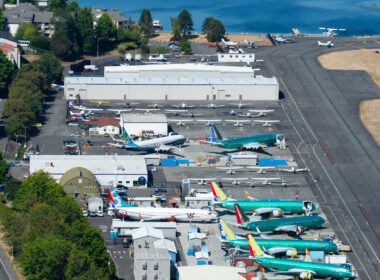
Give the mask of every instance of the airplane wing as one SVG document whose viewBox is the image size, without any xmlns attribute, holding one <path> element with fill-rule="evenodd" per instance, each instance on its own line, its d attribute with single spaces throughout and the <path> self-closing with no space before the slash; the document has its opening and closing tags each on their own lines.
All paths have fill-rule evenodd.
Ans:
<svg viewBox="0 0 380 280">
<path fill-rule="evenodd" d="M 294 248 L 288 247 L 272 247 L 265 251 L 268 253 L 272 255 L 274 254 L 285 253 L 290 250 L 298 251 Z"/>
<path fill-rule="evenodd" d="M 261 215 L 271 213 L 276 210 L 281 211 L 283 210 L 279 208 L 257 208 L 259 209 L 255 209 L 255 211 L 257 215 Z"/>
<path fill-rule="evenodd" d="M 81 110 L 86 111 L 101 111 L 104 109 L 96 108 L 84 108 Z"/>
<path fill-rule="evenodd" d="M 209 120 L 197 119 L 198 122 L 205 122 L 207 124 L 212 123 L 210 124 L 217 122 L 221 122 L 221 119 Z"/>
<path fill-rule="evenodd" d="M 155 147 L 155 151 L 160 152 L 169 152 L 176 149 L 178 150 L 180 148 L 173 146 L 160 145 L 160 146 Z"/>
<path fill-rule="evenodd" d="M 242 120 L 238 119 L 240 120 L 225 120 L 225 122 L 236 123 L 248 123 L 252 121 L 250 120 Z"/>
<path fill-rule="evenodd" d="M 134 110 L 139 111 L 145 111 L 149 112 L 154 111 L 158 111 L 161 109 L 153 108 L 154 109 L 149 108 L 145 109 L 146 108 L 137 108 Z"/>
<path fill-rule="evenodd" d="M 254 120 L 254 122 L 263 123 L 278 123 L 281 121 L 277 120 Z"/>
<path fill-rule="evenodd" d="M 274 112 L 274 110 L 259 110 L 251 109 L 248 111 L 256 113 L 267 113 Z"/>
<path fill-rule="evenodd" d="M 217 142 L 202 140 L 200 140 L 200 142 L 213 145 L 218 145 L 222 146 L 224 144 L 222 143 Z"/>
<path fill-rule="evenodd" d="M 254 169 L 261 169 L 265 170 L 270 169 L 274 169 L 277 167 L 271 166 L 248 166 L 245 168 Z"/>
<path fill-rule="evenodd" d="M 273 231 L 280 231 L 291 232 L 298 233 L 299 231 L 299 227 L 296 225 L 286 225 L 284 226 L 280 226 L 274 229 L 276 230 Z"/>
<path fill-rule="evenodd" d="M 112 143 L 108 143 L 108 145 L 120 148 L 126 148 L 128 147 L 124 144 Z"/>
<path fill-rule="evenodd" d="M 214 105 L 215 108 L 218 108 L 225 107 L 225 105 Z"/>
<path fill-rule="evenodd" d="M 281 180 L 281 178 L 259 178 L 255 177 L 257 178 L 251 178 L 252 180 L 263 181 L 270 181 Z"/>
<path fill-rule="evenodd" d="M 247 180 L 250 178 L 221 178 L 222 181 L 240 181 Z"/>
<path fill-rule="evenodd" d="M 189 178 L 190 181 L 209 181 L 216 180 L 216 178 Z"/>
<path fill-rule="evenodd" d="M 170 109 L 166 109 L 165 112 L 170 113 L 181 113 L 188 112 L 188 110 L 182 110 Z"/>
<path fill-rule="evenodd" d="M 217 169 L 228 170 L 235 170 L 242 169 L 245 167 L 233 166 L 229 166 L 231 167 L 225 166 L 227 167 L 216 167 Z"/>
<path fill-rule="evenodd" d="M 132 109 L 107 109 L 108 111 L 119 112 L 128 112 L 134 110 Z M 100 110 L 102 110 L 101 108 Z"/>
<path fill-rule="evenodd" d="M 263 144 L 256 142 L 252 143 L 249 143 L 242 146 L 244 148 L 248 150 L 256 150 L 262 148 L 264 148 L 268 145 L 264 144 Z"/>
</svg>

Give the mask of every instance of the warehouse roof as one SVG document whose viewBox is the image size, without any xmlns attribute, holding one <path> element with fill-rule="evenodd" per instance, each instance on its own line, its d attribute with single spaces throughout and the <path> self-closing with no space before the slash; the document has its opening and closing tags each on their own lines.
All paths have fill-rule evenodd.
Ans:
<svg viewBox="0 0 380 280">
<path fill-rule="evenodd" d="M 162 240 L 157 240 L 153 242 L 155 248 L 161 248 L 166 249 L 170 252 L 177 253 L 177 250 L 174 242 L 167 239 L 160 239 Z"/>
<path fill-rule="evenodd" d="M 148 248 L 139 248 L 134 250 L 134 259 L 137 260 L 171 260 L 170 256 L 167 249 L 156 248 L 152 246 Z"/>
<path fill-rule="evenodd" d="M 136 85 L 203 85 L 277 85 L 278 83 L 276 77 L 268 78 L 136 78 L 94 77 L 65 77 L 65 85 L 70 84 L 79 84 L 106 85 L 104 84 L 113 85 L 129 85 L 127 84 Z"/>
<path fill-rule="evenodd" d="M 84 167 L 91 171 L 95 175 L 111 175 L 124 174 L 147 175 L 147 170 L 145 160 L 143 156 L 117 155 L 39 155 L 32 155 L 30 158 L 30 173 L 33 173 L 39 170 L 43 170 L 50 173 L 52 175 L 63 175 L 68 170 L 73 167 Z"/>
<path fill-rule="evenodd" d="M 125 123 L 167 123 L 167 116 L 164 114 L 145 114 L 127 113 L 122 113 L 121 116 L 121 120 Z"/>
<path fill-rule="evenodd" d="M 132 239 L 135 240 L 142 238 L 149 237 L 153 237 L 159 239 L 164 239 L 164 236 L 161 230 L 151 227 L 143 227 L 133 230 L 132 235 Z"/>
<path fill-rule="evenodd" d="M 125 72 L 148 71 L 205 71 L 226 72 L 235 72 L 240 73 L 238 72 L 250 73 L 254 73 L 253 69 L 249 67 L 227 66 L 216 65 L 198 64 L 194 64 L 187 63 L 189 64 L 165 64 L 143 65 L 129 65 L 113 66 L 109 66 L 105 67 L 104 72 Z"/>
<path fill-rule="evenodd" d="M 246 278 L 242 276 L 238 273 L 245 273 L 247 269 L 237 267 L 227 266 L 205 265 L 200 266 L 182 266 L 178 267 L 179 276 L 179 280 L 190 280 L 194 279 L 201 280 L 226 280 L 224 279 L 233 280 L 242 280 Z"/>
</svg>

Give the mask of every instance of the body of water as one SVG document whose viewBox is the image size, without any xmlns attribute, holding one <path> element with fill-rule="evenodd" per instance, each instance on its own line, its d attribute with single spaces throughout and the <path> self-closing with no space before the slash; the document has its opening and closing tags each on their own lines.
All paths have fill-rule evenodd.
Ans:
<svg viewBox="0 0 380 280">
<path fill-rule="evenodd" d="M 133 21 L 138 21 L 142 8 L 150 9 L 153 19 L 158 19 L 163 23 L 165 32 L 170 30 L 170 17 L 178 15 L 181 10 L 185 9 L 189 10 L 193 18 L 195 31 L 200 31 L 204 18 L 210 16 L 220 19 L 225 26 L 227 32 L 232 33 L 290 33 L 292 28 L 296 27 L 303 33 L 320 33 L 319 27 L 329 27 L 344 28 L 348 31 L 340 33 L 342 36 L 363 35 L 380 35 L 380 0 L 361 1 L 355 0 L 218 0 L 214 2 L 201 0 L 196 1 L 180 0 L 153 1 L 149 0 L 132 1 L 120 0 L 77 0 L 81 7 L 88 6 L 96 8 L 118 9 L 127 17 L 131 17 Z"/>
</svg>

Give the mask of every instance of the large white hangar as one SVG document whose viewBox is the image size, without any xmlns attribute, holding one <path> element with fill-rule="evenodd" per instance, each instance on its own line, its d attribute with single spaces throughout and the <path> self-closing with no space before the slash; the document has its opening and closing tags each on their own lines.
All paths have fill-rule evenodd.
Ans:
<svg viewBox="0 0 380 280">
<path fill-rule="evenodd" d="M 80 77 L 65 77 L 65 95 L 66 99 L 70 100 L 76 99 L 77 94 L 82 100 L 91 99 L 120 100 L 227 100 L 278 100 L 279 96 L 279 85 L 276 78 L 205 78 L 134 78 Z"/>
<path fill-rule="evenodd" d="M 141 114 L 125 113 L 120 114 L 120 126 L 125 129 L 128 134 L 132 136 L 145 136 L 158 134 L 162 135 L 167 136 L 168 132 L 168 128 L 167 117 L 165 114 Z"/>
</svg>

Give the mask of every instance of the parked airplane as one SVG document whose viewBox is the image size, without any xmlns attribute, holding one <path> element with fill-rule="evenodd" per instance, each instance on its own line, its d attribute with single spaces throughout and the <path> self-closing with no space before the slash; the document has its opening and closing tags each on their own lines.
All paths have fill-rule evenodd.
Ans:
<svg viewBox="0 0 380 280">
<path fill-rule="evenodd" d="M 252 48 L 257 48 L 255 44 L 257 42 L 263 42 L 263 40 L 257 40 L 251 41 L 247 41 L 246 37 L 245 39 L 242 43 L 246 44 L 247 46 L 245 47 L 250 48 L 254 49 Z"/>
<path fill-rule="evenodd" d="M 179 108 L 181 108 L 186 109 L 195 107 L 195 105 L 191 105 L 184 103 L 183 103 L 176 105 L 172 105 L 172 107 Z"/>
<path fill-rule="evenodd" d="M 273 166 L 249 166 L 246 168 L 257 170 L 257 173 L 262 174 L 267 173 L 264 171 L 269 170 L 267 171 L 271 170 L 275 170 L 277 168 Z"/>
<path fill-rule="evenodd" d="M 333 28 L 329 27 L 319 27 L 320 30 L 327 30 L 323 32 L 322 35 L 326 36 L 333 37 L 338 35 L 338 31 L 346 31 L 346 29 Z"/>
<path fill-rule="evenodd" d="M 161 220 L 165 220 L 172 221 L 176 220 L 181 221 L 211 221 L 217 218 L 217 215 L 209 210 L 200 209 L 178 208 L 142 207 L 135 207 L 124 202 L 113 188 L 109 186 L 108 192 L 112 208 L 113 208 L 121 214 L 128 216 L 129 218 L 143 220 L 141 221 Z"/>
<path fill-rule="evenodd" d="M 68 107 L 71 109 L 82 110 L 87 109 L 87 107 L 80 105 L 74 105 L 73 102 L 69 101 L 68 103 Z"/>
<path fill-rule="evenodd" d="M 233 124 L 234 126 L 238 126 L 240 127 L 242 126 L 246 123 L 251 123 L 251 120 L 243 120 L 238 119 L 234 120 L 225 120 L 226 123 Z"/>
<path fill-rule="evenodd" d="M 192 112 L 192 111 L 189 112 L 185 114 L 180 114 L 185 117 L 190 117 L 192 118 L 202 116 L 202 114 Z"/>
<path fill-rule="evenodd" d="M 176 148 L 172 145 L 182 145 L 186 140 L 185 136 L 181 135 L 171 135 L 163 137 L 146 140 L 134 142 L 127 133 L 124 128 L 122 129 L 125 142 L 121 144 L 117 143 L 109 143 L 109 145 L 114 146 L 119 148 L 135 150 L 141 151 L 156 152 L 164 152 L 171 151 Z M 166 146 L 171 145 L 173 146 Z"/>
<path fill-rule="evenodd" d="M 289 239 L 272 239 L 267 237 L 264 239 L 257 239 L 256 241 L 260 248 L 267 253 L 271 255 L 283 254 L 289 257 L 293 257 L 300 253 L 304 253 L 306 248 L 311 251 L 322 251 L 326 253 L 333 253 L 338 251 L 338 247 L 335 243 L 328 241 L 307 240 Z M 242 250 L 248 251 L 249 249 L 248 242 L 246 238 L 241 238 L 234 233 L 222 218 L 219 221 L 219 226 L 221 234 L 221 243 L 227 247 L 237 247 Z M 263 236 L 262 234 L 259 235 Z"/>
<path fill-rule="evenodd" d="M 163 107 L 163 105 L 155 104 L 150 104 L 146 106 L 154 108 L 159 108 Z"/>
<path fill-rule="evenodd" d="M 172 122 L 176 123 L 177 126 L 184 126 L 190 124 L 191 124 L 195 121 L 194 120 L 182 119 L 183 120 L 179 119 L 168 119 L 168 122 Z"/>
<path fill-rule="evenodd" d="M 209 104 L 200 105 L 200 107 L 203 107 L 213 109 L 224 107 L 226 106 L 221 104 L 219 105 L 213 103 L 209 103 Z"/>
<path fill-rule="evenodd" d="M 277 120 L 254 120 L 254 122 L 261 123 L 262 123 L 262 126 L 266 127 L 270 127 L 272 123 L 278 123 L 281 121 Z"/>
<path fill-rule="evenodd" d="M 295 167 L 291 167 L 290 169 L 280 168 L 279 171 L 287 172 L 291 173 L 306 172 L 310 172 L 310 169 L 308 168 L 300 168 L 296 169 Z"/>
<path fill-rule="evenodd" d="M 136 108 L 135 111 L 142 111 L 148 113 L 155 112 L 153 111 L 158 111 L 161 109 L 156 108 L 150 109 L 152 108 Z"/>
<path fill-rule="evenodd" d="M 273 145 L 281 143 L 279 138 L 282 135 L 272 134 L 253 135 L 251 136 L 243 137 L 228 139 L 223 138 L 217 128 L 212 124 L 210 124 L 212 135 L 212 141 L 202 141 L 213 145 L 217 145 L 223 148 L 230 149 L 239 149 L 256 150 L 262 148 L 264 148 L 269 145 Z"/>
<path fill-rule="evenodd" d="M 207 182 L 215 180 L 217 178 L 189 178 L 190 181 L 196 181 L 198 185 L 205 185 Z"/>
<path fill-rule="evenodd" d="M 225 194 L 215 182 L 210 182 L 211 188 L 214 198 L 214 203 L 216 206 L 230 210 L 234 210 L 234 205 L 237 204 L 246 212 L 253 212 L 252 209 L 255 209 L 256 214 L 270 214 L 274 216 L 282 216 L 283 212 L 288 213 L 296 213 L 300 214 L 305 213 L 309 213 L 317 209 L 317 205 L 316 205 L 309 201 L 290 200 L 270 199 L 265 199 L 259 200 L 249 195 L 249 200 L 235 200 L 226 196 Z"/>
<path fill-rule="evenodd" d="M 322 41 L 317 41 L 319 47 L 324 46 L 329 48 L 334 46 L 334 44 L 330 41 L 325 42 L 327 43 L 320 42 Z"/>
<path fill-rule="evenodd" d="M 228 112 L 224 112 L 222 113 L 226 115 L 230 115 L 234 116 L 238 114 L 241 114 L 243 112 L 237 112 L 233 110 L 232 110 Z"/>
<path fill-rule="evenodd" d="M 244 103 L 240 102 L 238 103 L 229 103 L 229 105 L 233 106 L 237 106 L 240 110 L 241 109 L 244 107 L 252 105 L 251 103 Z"/>
<path fill-rule="evenodd" d="M 244 167 L 238 166 L 228 166 L 226 167 L 216 167 L 217 169 L 226 170 L 226 173 L 232 175 L 230 174 L 235 174 L 237 169 L 238 170 L 245 168 Z"/>
<path fill-rule="evenodd" d="M 278 43 L 282 44 L 283 43 L 293 43 L 294 41 L 293 39 L 289 38 L 284 38 L 281 36 L 276 36 L 275 39 Z"/>
<path fill-rule="evenodd" d="M 273 181 L 281 181 L 281 178 L 253 178 L 251 179 L 255 181 L 253 184 L 269 185 L 272 184 Z"/>
<path fill-rule="evenodd" d="M 309 215 L 311 216 L 303 216 L 284 218 L 279 218 L 267 220 L 262 220 L 250 221 L 250 220 L 242 209 L 238 204 L 234 204 L 235 212 L 237 220 L 237 226 L 244 229 L 254 231 L 261 231 L 265 232 L 269 231 L 276 232 L 292 232 L 298 234 L 302 233 L 306 228 L 315 227 L 321 226 L 326 221 L 319 216 Z"/>
<path fill-rule="evenodd" d="M 269 113 L 274 112 L 274 110 L 269 110 L 271 109 L 265 110 L 256 110 L 252 109 L 248 111 L 254 113 L 258 114 L 258 116 L 265 116 Z"/>
<path fill-rule="evenodd" d="M 115 112 L 116 115 L 119 115 L 123 112 L 129 112 L 133 110 L 134 109 L 106 109 L 109 111 Z"/>
<path fill-rule="evenodd" d="M 217 122 L 221 122 L 223 120 L 219 119 L 213 119 L 209 120 L 199 119 L 196 121 L 201 122 L 203 122 L 207 125 L 212 125 Z"/>
<path fill-rule="evenodd" d="M 91 103 L 95 103 L 99 105 L 97 106 L 101 106 L 102 104 L 106 104 L 110 103 L 110 101 L 96 100 L 90 100 Z"/>
<path fill-rule="evenodd" d="M 221 41 L 224 46 L 236 46 L 239 44 L 236 42 L 228 41 L 228 42 L 223 39 L 225 38 L 222 38 Z"/>
<path fill-rule="evenodd" d="M 358 274 L 346 266 L 341 266 L 330 264 L 305 261 L 293 260 L 285 259 L 273 258 L 265 254 L 262 250 L 259 245 L 253 237 L 249 234 L 247 234 L 247 239 L 251 256 L 254 262 L 263 267 L 275 270 L 275 274 L 280 275 L 292 275 L 301 279 L 312 279 L 314 275 L 325 278 L 346 279 L 356 278 Z"/>
<path fill-rule="evenodd" d="M 166 109 L 165 112 L 167 114 L 171 114 L 179 116 L 181 113 L 185 113 L 189 111 L 185 109 Z"/>
<path fill-rule="evenodd" d="M 263 115 L 257 114 L 252 114 L 249 112 L 245 113 L 237 113 L 236 116 L 239 117 L 252 118 L 256 117 L 260 117 Z"/>
<path fill-rule="evenodd" d="M 221 178 L 222 181 L 226 181 L 231 182 L 232 185 L 238 185 L 242 182 L 239 181 L 244 181 L 250 179 L 248 178 Z"/>
</svg>

